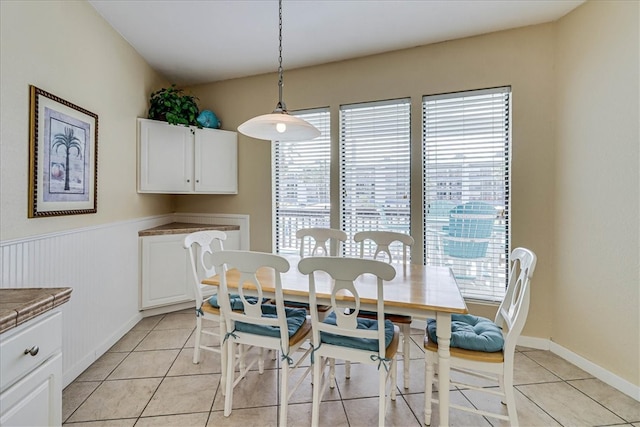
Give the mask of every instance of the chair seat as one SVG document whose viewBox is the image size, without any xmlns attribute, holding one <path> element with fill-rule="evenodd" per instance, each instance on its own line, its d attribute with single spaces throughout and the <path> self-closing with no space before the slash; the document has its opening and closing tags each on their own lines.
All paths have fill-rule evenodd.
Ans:
<svg viewBox="0 0 640 427">
<path fill-rule="evenodd" d="M 235 311 L 240 311 L 244 310 L 244 306 L 242 300 L 240 296 L 236 294 L 230 294 L 229 297 L 230 301 L 231 309 Z M 210 305 L 215 308 L 219 308 L 218 299 L 218 295 L 216 294 L 207 299 Z M 245 298 L 249 303 L 254 304 L 259 300 L 255 297 L 249 296 Z M 270 300 L 266 298 L 263 298 L 263 304 Z"/>
<path fill-rule="evenodd" d="M 504 345 L 504 338 L 501 330 L 495 323 L 488 319 L 479 316 L 467 315 L 453 314 L 451 318 L 451 340 L 450 347 L 462 348 L 468 350 L 488 352 L 498 352 L 502 350 Z M 435 319 L 427 319 L 427 334 L 432 342 L 437 343 L 436 328 L 436 323 Z"/>
<path fill-rule="evenodd" d="M 504 354 L 502 351 L 496 352 L 489 352 L 469 350 L 455 347 L 450 347 L 450 356 L 468 360 L 491 363 L 504 363 Z M 429 338 L 428 334 L 426 334 L 424 340 L 424 348 L 425 350 L 437 353 L 438 351 L 438 344 Z"/>
<path fill-rule="evenodd" d="M 215 307 L 211 305 L 209 301 L 204 301 L 201 307 L 199 308 L 204 312 L 205 312 L 209 314 L 220 316 L 220 311 L 219 307 Z"/>
<path fill-rule="evenodd" d="M 378 340 L 374 339 L 351 337 L 321 332 L 320 337 L 321 342 L 324 343 L 371 351 L 378 351 Z M 397 341 L 399 341 L 399 328 L 390 321 L 385 319 L 385 347 L 389 353 L 389 348 L 395 341 L 395 350 L 391 353 L 394 354 L 397 350 Z M 378 323 L 377 320 L 362 318 L 357 318 L 357 329 L 370 330 L 377 330 Z M 332 311 L 323 322 L 329 324 L 336 325 L 336 315 Z"/>
<path fill-rule="evenodd" d="M 290 339 L 298 333 L 301 328 L 307 321 L 307 314 L 305 309 L 285 308 L 288 331 L 288 335 Z M 279 327 L 268 325 L 260 325 L 241 322 L 236 322 L 235 327 L 237 331 L 266 336 L 280 337 L 280 332 Z M 264 304 L 262 307 L 262 317 L 267 318 L 277 318 L 276 306 L 268 304 Z"/>
</svg>

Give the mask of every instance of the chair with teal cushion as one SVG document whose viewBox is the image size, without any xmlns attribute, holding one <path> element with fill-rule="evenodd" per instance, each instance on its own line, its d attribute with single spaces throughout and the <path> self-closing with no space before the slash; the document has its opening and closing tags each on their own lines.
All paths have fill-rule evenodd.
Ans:
<svg viewBox="0 0 640 427">
<path fill-rule="evenodd" d="M 451 321 L 451 336 L 450 347 L 454 347 L 477 351 L 492 352 L 502 351 L 505 339 L 503 338 L 502 331 L 494 322 L 489 319 L 472 315 L 452 314 Z M 427 333 L 431 341 L 437 343 L 436 329 L 437 325 L 435 319 L 427 319 Z"/>
<path fill-rule="evenodd" d="M 369 253 L 374 254 L 369 258 L 376 259 L 380 255 L 390 263 L 402 263 L 403 268 L 406 268 L 408 259 L 407 252 L 413 245 L 415 241 L 412 236 L 403 233 L 381 230 L 370 230 L 358 232 L 354 235 L 353 241 L 360 244 L 360 258 L 365 258 L 365 244 L 372 244 Z M 410 354 L 411 342 L 410 338 L 412 318 L 411 316 L 392 314 L 387 314 L 386 318 L 400 327 L 402 338 L 403 372 L 404 388 L 409 388 L 410 366 Z M 390 246 L 395 243 L 402 247 L 402 259 L 394 259 L 391 252 Z M 365 317 L 374 318 L 378 313 L 363 311 L 358 316 Z M 350 376 L 349 369 L 351 369 L 347 364 L 347 376 Z"/>
<path fill-rule="evenodd" d="M 396 273 L 394 267 L 381 261 L 353 258 L 329 257 L 309 257 L 301 260 L 298 265 L 300 272 L 309 276 L 309 293 L 314 347 L 312 356 L 313 374 L 313 387 L 312 426 L 320 426 L 320 402 L 327 385 L 335 388 L 335 365 L 330 363 L 329 378 L 325 378 L 327 362 L 336 358 L 377 366 L 379 378 L 379 404 L 378 425 L 384 425 L 387 403 L 387 394 L 394 401 L 396 397 L 396 356 L 399 340 L 399 328 L 385 320 L 383 283 L 393 279 Z M 356 281 L 361 276 L 375 275 L 377 315 L 375 320 L 357 318 L 361 304 Z M 324 272 L 331 276 L 333 283 L 331 298 L 331 304 L 334 310 L 324 321 L 320 319 L 316 304 L 317 299 L 315 281 L 315 275 Z M 374 285 L 370 281 L 367 286 Z"/>
<path fill-rule="evenodd" d="M 505 297 L 498 309 L 494 322 L 476 316 L 452 315 L 452 333 L 450 345 L 450 369 L 474 376 L 495 381 L 500 385 L 497 390 L 493 387 L 482 387 L 451 381 L 451 385 L 466 388 L 500 396 L 506 404 L 506 414 L 483 411 L 470 407 L 450 403 L 448 407 L 505 420 L 512 426 L 517 426 L 518 422 L 513 385 L 513 372 L 516 342 L 526 322 L 530 298 L 530 283 L 536 264 L 536 255 L 530 250 L 523 248 L 516 248 L 511 254 L 508 286 Z M 431 403 L 439 401 L 432 399 L 432 388 L 434 380 L 434 368 L 438 361 L 438 349 L 437 339 L 434 335 L 436 325 L 435 321 L 429 321 L 424 343 L 425 355 L 425 425 L 431 425 Z M 445 383 L 439 387 L 449 387 Z"/>
<path fill-rule="evenodd" d="M 289 388 L 289 377 L 291 369 L 298 368 L 311 352 L 311 347 L 301 348 L 311 336 L 311 323 L 304 309 L 285 309 L 281 278 L 281 274 L 289 270 L 289 262 L 281 256 L 265 253 L 246 251 L 221 251 L 213 254 L 212 263 L 219 269 L 226 265 L 229 272 L 233 269 L 239 272 L 238 286 L 232 293 L 228 285 L 226 273 L 220 276 L 219 302 L 225 323 L 225 336 L 227 351 L 227 360 L 233 360 L 234 348 L 239 345 L 248 345 L 281 352 L 279 426 L 287 425 L 288 403 L 290 398 L 306 375 L 311 371 L 311 367 L 307 367 L 305 372 L 292 389 Z M 257 361 L 260 375 L 265 371 L 262 357 L 258 357 L 241 368 L 236 379 L 234 362 L 226 365 L 226 386 L 224 410 L 225 418 L 231 415 L 233 403 L 233 390 Z M 263 304 L 263 289 L 257 274 L 258 269 L 269 269 L 274 277 L 275 297 L 272 304 Z M 232 310 L 230 299 L 239 297 L 242 304 L 242 310 Z M 294 362 L 294 353 L 300 349 L 305 353 Z"/>
<path fill-rule="evenodd" d="M 207 262 L 209 257 L 213 252 L 223 250 L 223 242 L 227 236 L 223 231 L 215 230 L 207 230 L 192 233 L 186 236 L 183 243 L 184 247 L 189 253 L 190 264 L 192 272 L 193 286 L 195 301 L 196 328 L 194 334 L 195 338 L 193 363 L 197 364 L 200 360 L 200 350 L 221 353 L 221 345 L 224 325 L 221 321 L 219 307 L 210 303 L 211 298 L 217 299 L 217 287 L 204 285 L 200 281 L 217 273 L 214 266 Z M 202 320 L 216 322 L 216 328 L 219 332 L 203 329 Z M 203 341 L 203 336 L 217 337 L 218 345 L 206 345 Z M 226 356 L 222 353 L 221 360 Z"/>
</svg>

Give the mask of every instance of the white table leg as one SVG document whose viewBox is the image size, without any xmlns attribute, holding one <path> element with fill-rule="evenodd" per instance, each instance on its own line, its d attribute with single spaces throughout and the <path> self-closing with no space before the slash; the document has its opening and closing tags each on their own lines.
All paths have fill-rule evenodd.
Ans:
<svg viewBox="0 0 640 427">
<path fill-rule="evenodd" d="M 450 377 L 450 350 L 451 328 L 451 317 L 450 313 L 444 313 L 438 312 L 436 315 L 437 326 L 436 333 L 438 340 L 438 384 L 439 412 L 440 426 L 449 426 Z"/>
</svg>

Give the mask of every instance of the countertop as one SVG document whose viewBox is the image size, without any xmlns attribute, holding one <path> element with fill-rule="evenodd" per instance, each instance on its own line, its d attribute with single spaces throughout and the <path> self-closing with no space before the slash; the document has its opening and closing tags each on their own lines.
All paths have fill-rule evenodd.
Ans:
<svg viewBox="0 0 640 427">
<path fill-rule="evenodd" d="M 0 288 L 0 333 L 7 331 L 39 315 L 67 302 L 70 298 L 73 289 L 69 287 L 62 287 L 60 288 Z"/>
<path fill-rule="evenodd" d="M 139 231 L 138 233 L 140 237 L 145 236 L 167 235 L 176 234 L 186 234 L 198 231 L 210 230 L 231 231 L 240 230 L 240 226 L 236 225 L 200 224 L 196 223 L 173 222 L 173 223 L 166 224 L 148 229 Z"/>
</svg>

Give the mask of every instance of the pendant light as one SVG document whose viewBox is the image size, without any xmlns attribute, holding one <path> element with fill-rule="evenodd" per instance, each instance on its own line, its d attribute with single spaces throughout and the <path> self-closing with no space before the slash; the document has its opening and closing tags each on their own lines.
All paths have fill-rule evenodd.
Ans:
<svg viewBox="0 0 640 427">
<path fill-rule="evenodd" d="M 287 111 L 283 98 L 282 38 L 282 0 L 279 0 L 279 65 L 278 70 L 279 78 L 278 82 L 279 92 L 279 100 L 274 111 L 270 114 L 261 115 L 253 118 L 243 123 L 238 127 L 238 131 L 243 134 L 254 138 L 275 141 L 298 141 L 314 139 L 320 135 L 320 131 L 312 125 L 304 120 L 290 115 Z"/>
</svg>

